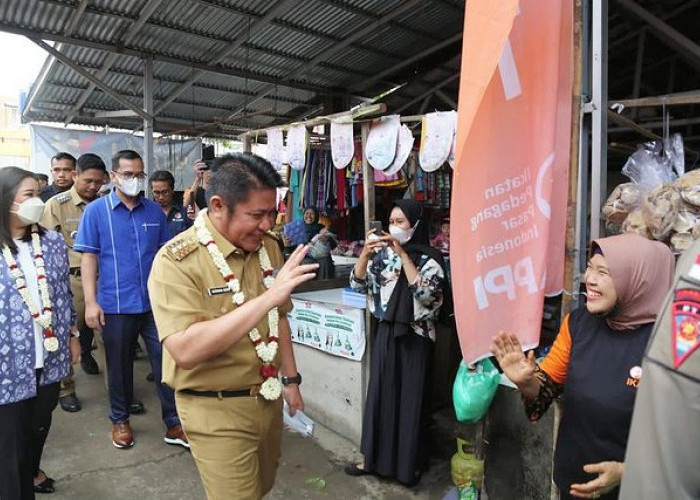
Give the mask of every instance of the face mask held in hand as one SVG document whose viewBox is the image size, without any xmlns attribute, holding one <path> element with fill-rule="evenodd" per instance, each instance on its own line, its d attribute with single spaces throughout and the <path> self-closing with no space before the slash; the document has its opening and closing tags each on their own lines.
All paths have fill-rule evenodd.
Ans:
<svg viewBox="0 0 700 500">
<path fill-rule="evenodd" d="M 15 213 L 22 222 L 29 225 L 38 223 L 42 219 L 45 205 L 43 201 L 38 197 L 33 197 L 25 200 L 20 203 L 13 202 L 19 207 Z"/>
</svg>

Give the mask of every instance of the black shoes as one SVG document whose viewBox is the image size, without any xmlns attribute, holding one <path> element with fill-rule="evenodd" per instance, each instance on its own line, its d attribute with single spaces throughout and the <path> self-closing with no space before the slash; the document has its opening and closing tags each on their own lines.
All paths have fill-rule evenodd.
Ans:
<svg viewBox="0 0 700 500">
<path fill-rule="evenodd" d="M 353 463 L 346 466 L 345 465 L 344 471 L 347 475 L 354 476 L 360 476 L 370 474 L 372 473 L 368 471 L 363 468 L 359 467 L 358 464 Z"/>
<path fill-rule="evenodd" d="M 143 402 L 136 400 L 135 399 L 129 407 L 129 413 L 132 415 L 137 415 L 144 414 L 146 411 L 145 407 L 143 403 Z"/>
<path fill-rule="evenodd" d="M 64 411 L 73 413 L 81 410 L 81 404 L 75 393 L 60 397 L 59 398 L 59 403 L 61 407 Z"/>
<path fill-rule="evenodd" d="M 48 494 L 56 492 L 54 486 L 55 482 L 54 479 L 50 478 L 46 476 L 43 482 L 34 485 L 34 493 L 43 493 Z"/>
<path fill-rule="evenodd" d="M 95 375 L 99 374 L 99 370 L 98 365 L 92 355 L 88 353 L 82 356 L 81 365 L 84 372 L 89 375 Z"/>
</svg>

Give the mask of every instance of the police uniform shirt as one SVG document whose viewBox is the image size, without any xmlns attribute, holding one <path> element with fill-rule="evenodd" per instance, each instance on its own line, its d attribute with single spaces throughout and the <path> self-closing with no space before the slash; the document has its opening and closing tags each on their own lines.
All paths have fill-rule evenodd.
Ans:
<svg viewBox="0 0 700 500">
<path fill-rule="evenodd" d="M 61 233 L 64 238 L 69 249 L 69 264 L 71 269 L 81 268 L 81 254 L 73 249 L 74 245 L 74 241 L 77 234 L 79 224 L 87 203 L 79 196 L 74 185 L 70 190 L 56 195 L 49 199 L 46 203 L 41 225 L 46 228 L 55 230 Z"/>
<path fill-rule="evenodd" d="M 207 249 L 196 239 L 195 228 L 191 227 L 167 243 L 156 256 L 149 281 L 149 290 L 154 314 L 161 342 L 170 335 L 183 331 L 194 323 L 211 320 L 230 312 L 236 307 L 231 294 L 220 272 L 213 262 Z M 261 362 L 250 339 L 246 335 L 227 351 L 188 370 L 178 367 L 167 350 L 163 348 L 163 382 L 175 390 L 189 389 L 203 391 L 238 390 L 262 383 L 260 372 Z M 247 301 L 267 291 L 262 281 L 262 273 L 257 252 L 248 253 L 238 249 L 216 230 L 206 216 L 206 225 L 233 272 L 240 281 L 242 290 Z M 265 234 L 263 241 L 273 267 L 278 270 L 284 262 L 275 238 Z M 268 331 L 267 316 L 257 325 L 264 342 L 268 342 Z M 284 317 L 292 308 L 291 300 L 278 309 L 280 318 Z M 279 351 L 274 363 L 279 367 Z"/>
<path fill-rule="evenodd" d="M 700 472 L 697 467 L 700 454 L 700 241 L 696 241 L 679 262 L 674 286 L 668 296 L 654 328 L 642 366 L 643 376 L 635 405 L 625 462 L 626 470 L 623 479 L 620 498 L 627 499 L 651 498 L 682 500 L 700 498 Z"/>
</svg>

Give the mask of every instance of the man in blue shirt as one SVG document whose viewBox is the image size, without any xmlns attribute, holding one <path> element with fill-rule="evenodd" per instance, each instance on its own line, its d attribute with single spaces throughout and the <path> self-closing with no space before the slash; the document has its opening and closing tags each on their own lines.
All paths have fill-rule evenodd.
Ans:
<svg viewBox="0 0 700 500">
<path fill-rule="evenodd" d="M 154 201 L 159 204 L 166 217 L 170 234 L 173 237 L 192 226 L 192 220 L 188 217 L 186 209 L 182 206 L 174 202 L 175 186 L 175 180 L 172 174 L 166 170 L 158 170 L 152 174 L 149 180 Z"/>
<path fill-rule="evenodd" d="M 122 449 L 131 447 L 134 442 L 129 420 L 129 408 L 133 401 L 133 372 L 134 350 L 140 333 L 146 345 L 162 409 L 162 417 L 167 429 L 165 443 L 189 446 L 176 412 L 173 391 L 161 383 L 162 353 L 148 295 L 147 281 L 156 251 L 170 238 L 165 216 L 157 204 L 142 197 L 146 176 L 142 159 L 135 151 L 122 150 L 113 157 L 110 177 L 115 187 L 112 192 L 88 205 L 80 223 L 74 249 L 83 253 L 81 271 L 85 296 L 85 318 L 87 326 L 102 331 L 106 355 L 110 405 L 109 417 L 112 423 L 112 442 L 115 447 Z"/>
</svg>

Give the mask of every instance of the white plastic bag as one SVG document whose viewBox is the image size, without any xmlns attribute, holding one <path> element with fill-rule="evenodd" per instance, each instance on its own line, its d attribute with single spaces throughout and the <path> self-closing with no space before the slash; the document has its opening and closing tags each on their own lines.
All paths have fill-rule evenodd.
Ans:
<svg viewBox="0 0 700 500">
<path fill-rule="evenodd" d="M 293 417 L 289 413 L 289 408 L 285 400 L 283 410 L 283 417 L 284 425 L 305 436 L 312 436 L 313 434 L 314 422 L 302 411 L 297 411 Z"/>
</svg>

